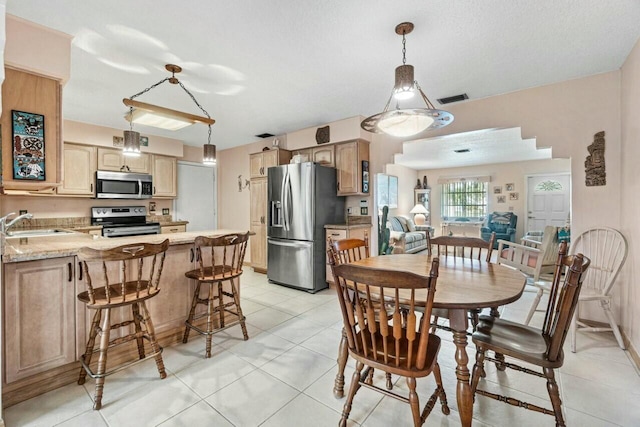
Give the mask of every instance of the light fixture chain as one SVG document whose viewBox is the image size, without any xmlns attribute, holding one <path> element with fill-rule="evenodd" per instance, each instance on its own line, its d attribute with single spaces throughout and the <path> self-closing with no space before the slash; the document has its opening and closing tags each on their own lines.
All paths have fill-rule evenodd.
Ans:
<svg viewBox="0 0 640 427">
<path fill-rule="evenodd" d="M 208 118 L 212 118 L 211 117 L 207 111 L 200 105 L 196 99 L 192 94 L 182 83 L 183 82 L 178 81 L 178 83 L 183 90 L 190 96 L 193 101 Z"/>
<path fill-rule="evenodd" d="M 403 30 L 402 39 L 402 43 L 403 47 L 402 49 L 403 61 L 403 65 L 407 64 L 406 63 L 406 44 L 405 33 Z"/>
<path fill-rule="evenodd" d="M 167 81 L 171 78 L 168 77 L 156 83 L 151 86 L 132 96 L 128 99 L 132 99 L 131 100 L 145 93 L 158 86 L 166 81 Z"/>
</svg>

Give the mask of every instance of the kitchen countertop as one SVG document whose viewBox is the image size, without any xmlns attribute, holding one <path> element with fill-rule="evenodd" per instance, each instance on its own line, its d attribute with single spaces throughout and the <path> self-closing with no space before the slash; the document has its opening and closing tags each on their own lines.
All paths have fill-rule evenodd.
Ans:
<svg viewBox="0 0 640 427">
<path fill-rule="evenodd" d="M 218 230 L 211 230 L 191 232 L 112 238 L 106 238 L 78 232 L 68 235 L 29 237 L 12 237 L 6 238 L 4 242 L 2 259 L 4 263 L 72 256 L 76 255 L 82 247 L 87 247 L 98 249 L 107 249 L 123 245 L 141 243 L 159 243 L 169 238 L 171 245 L 188 244 L 193 243 L 196 237 L 201 236 L 213 237 L 231 233 L 246 232 L 237 230 L 222 229 Z"/>
<path fill-rule="evenodd" d="M 373 224 L 327 224 L 323 227 L 326 229 L 352 229 L 367 228 L 371 228 Z"/>
</svg>

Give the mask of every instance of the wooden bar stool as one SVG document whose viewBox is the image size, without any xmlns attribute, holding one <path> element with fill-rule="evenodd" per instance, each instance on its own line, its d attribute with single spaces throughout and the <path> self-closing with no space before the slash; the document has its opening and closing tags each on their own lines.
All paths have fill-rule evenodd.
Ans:
<svg viewBox="0 0 640 427">
<path fill-rule="evenodd" d="M 159 284 L 165 257 L 165 253 L 169 246 L 169 239 L 159 244 L 136 243 L 105 250 L 97 250 L 89 248 L 83 248 L 78 255 L 82 265 L 87 289 L 76 297 L 91 309 L 96 310 L 91 326 L 85 352 L 80 359 L 82 365 L 78 381 L 79 386 L 84 384 L 87 374 L 96 380 L 95 389 L 94 409 L 101 409 L 105 377 L 126 367 L 151 357 L 155 359 L 160 378 L 165 378 L 166 374 L 161 354 L 162 349 L 157 342 L 153 325 L 144 301 L 160 293 Z M 108 349 L 134 340 L 137 342 L 139 359 L 110 371 L 106 370 Z M 132 319 L 114 324 L 111 323 L 111 309 L 131 305 Z M 110 341 L 110 330 L 130 327 L 132 323 L 136 331 Z M 99 353 L 96 373 L 90 368 L 91 360 L 94 353 Z M 152 353 L 145 356 L 145 352 L 143 338 L 149 341 Z M 98 349 L 94 349 L 97 335 L 100 336 Z"/>
<path fill-rule="evenodd" d="M 243 272 L 242 267 L 249 235 L 248 231 L 246 234 L 230 234 L 215 238 L 199 237 L 195 238 L 196 256 L 200 268 L 185 273 L 186 277 L 197 281 L 191 308 L 187 320 L 183 339 L 183 343 L 187 343 L 191 328 L 201 334 L 206 335 L 206 358 L 211 357 L 211 348 L 212 334 L 220 330 L 240 323 L 245 340 L 249 339 L 242 311 L 238 291 L 239 277 Z M 201 286 L 204 282 L 209 284 L 208 295 L 204 298 L 200 297 Z M 194 321 L 207 317 L 206 330 L 195 325 Z M 232 313 L 238 320 L 228 324 L 225 319 L 225 313 Z M 202 304 L 208 306 L 206 312 L 196 313 L 197 304 Z M 209 262 L 205 266 L 203 251 L 207 253 L 210 248 Z M 230 284 L 231 292 L 223 290 L 223 284 L 227 280 Z M 218 324 L 214 327 L 216 312 L 218 316 Z M 225 296 L 232 298 L 228 303 L 223 300 Z M 214 306 L 217 299 L 218 305 Z M 231 308 L 235 307 L 235 311 Z"/>
</svg>

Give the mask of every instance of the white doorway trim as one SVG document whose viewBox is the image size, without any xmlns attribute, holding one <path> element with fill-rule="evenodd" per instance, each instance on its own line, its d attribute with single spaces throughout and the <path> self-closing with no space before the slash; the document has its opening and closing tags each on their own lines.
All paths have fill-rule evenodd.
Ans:
<svg viewBox="0 0 640 427">
<path fill-rule="evenodd" d="M 543 176 L 568 176 L 569 180 L 569 192 L 568 196 L 569 204 L 569 217 L 571 217 L 572 203 L 571 204 L 572 186 L 572 175 L 570 171 L 565 172 L 543 172 L 539 173 L 527 174 L 524 177 L 525 199 L 525 210 L 524 227 L 523 232 L 526 234 L 529 229 L 529 219 L 531 210 L 529 205 L 530 201 L 529 192 L 529 182 L 530 178 L 538 177 Z"/>
<path fill-rule="evenodd" d="M 204 165 L 201 163 L 178 160 L 178 195 L 173 201 L 173 210 L 176 216 L 175 220 L 190 221 L 186 231 L 201 231 L 200 229 L 214 229 L 218 228 L 218 196 L 217 192 L 218 172 L 218 168 Z M 184 176 L 185 166 L 192 167 L 191 170 L 195 172 L 208 172 L 205 170 L 213 170 L 211 186 L 211 193 L 205 191 L 201 188 L 185 187 Z M 197 220 L 202 213 L 213 217 L 212 221 L 207 220 L 204 228 L 195 225 L 201 221 Z M 208 206 L 212 211 L 207 213 L 197 208 L 202 207 L 202 203 Z M 199 202 L 203 202 L 193 206 L 194 197 Z M 182 171 L 183 175 L 181 180 L 180 171 Z M 208 183 L 203 185 L 205 189 Z M 191 222 L 194 222 L 190 228 Z M 196 226 L 196 230 L 192 227 Z"/>
</svg>

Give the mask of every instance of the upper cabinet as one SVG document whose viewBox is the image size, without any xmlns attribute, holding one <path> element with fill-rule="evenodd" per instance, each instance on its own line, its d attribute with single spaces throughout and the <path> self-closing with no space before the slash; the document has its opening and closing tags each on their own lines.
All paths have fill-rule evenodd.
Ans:
<svg viewBox="0 0 640 427">
<path fill-rule="evenodd" d="M 59 185 L 60 181 L 59 157 L 61 149 L 61 86 L 58 80 L 48 78 L 9 68 L 5 68 L 5 79 L 2 85 L 2 113 L 0 117 L 2 146 L 2 166 L 4 186 L 6 190 L 25 190 L 29 191 L 50 190 Z M 25 135 L 15 135 L 12 116 L 12 110 L 44 116 L 44 141 L 36 141 L 25 129 Z M 32 156 L 30 150 L 35 151 L 44 150 L 44 168 L 37 163 L 31 164 L 17 165 L 17 178 L 14 171 L 14 158 L 20 163 L 19 154 Z M 26 175 L 25 179 L 21 179 L 20 175 Z M 20 132 L 20 128 L 16 128 L 16 132 Z M 13 139 L 17 136 L 20 141 Z"/>
<path fill-rule="evenodd" d="M 151 155 L 152 163 L 153 187 L 153 198 L 173 197 L 177 197 L 177 161 L 175 157 L 156 155 Z"/>
<path fill-rule="evenodd" d="M 94 177 L 96 169 L 96 154 L 97 150 L 95 146 L 64 143 L 63 156 L 63 175 L 62 186 L 57 188 L 57 193 L 63 195 L 94 196 Z"/>
<path fill-rule="evenodd" d="M 273 149 L 256 153 L 250 155 L 250 177 L 255 178 L 266 177 L 268 168 L 282 164 L 288 163 L 291 157 L 291 152 L 283 149 Z"/>
<path fill-rule="evenodd" d="M 358 139 L 356 140 L 335 144 L 335 152 L 337 175 L 337 194 L 342 196 L 347 195 L 369 195 L 369 173 L 368 169 L 369 155 L 369 142 L 367 141 Z M 367 171 L 363 171 L 363 162 L 366 162 Z M 367 185 L 363 185 L 366 181 Z"/>
<path fill-rule="evenodd" d="M 327 167 L 335 167 L 335 145 L 326 145 L 324 146 L 308 148 L 298 150 L 293 151 L 293 156 L 300 155 L 303 162 L 315 162 Z"/>
<path fill-rule="evenodd" d="M 123 151 L 118 149 L 105 148 L 99 147 L 97 152 L 98 160 L 98 170 L 113 171 L 122 171 L 138 173 L 151 173 L 150 155 L 142 152 L 138 157 L 124 156 Z"/>
</svg>

